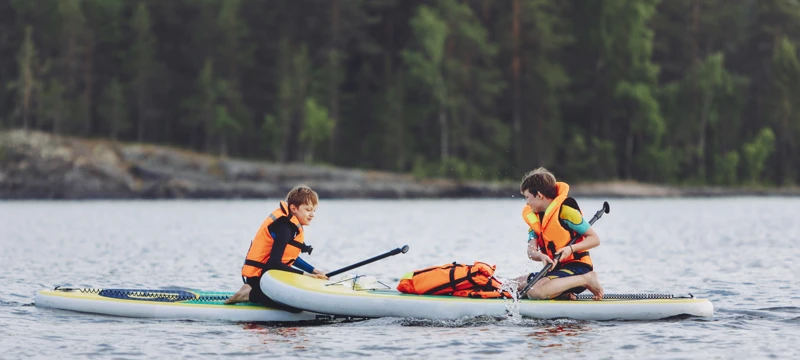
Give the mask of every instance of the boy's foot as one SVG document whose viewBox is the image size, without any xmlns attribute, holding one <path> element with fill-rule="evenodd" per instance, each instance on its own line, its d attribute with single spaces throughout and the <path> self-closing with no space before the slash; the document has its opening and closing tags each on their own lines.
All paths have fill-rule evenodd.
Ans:
<svg viewBox="0 0 800 360">
<path fill-rule="evenodd" d="M 585 287 L 594 295 L 593 298 L 595 300 L 601 300 L 604 294 L 603 289 L 598 280 L 597 275 L 593 270 L 583 275 L 586 279 L 586 283 Z"/>
<path fill-rule="evenodd" d="M 224 304 L 232 304 L 244 302 L 249 302 L 249 294 L 252 289 L 250 285 L 244 284 L 236 293 L 225 301 Z"/>
</svg>

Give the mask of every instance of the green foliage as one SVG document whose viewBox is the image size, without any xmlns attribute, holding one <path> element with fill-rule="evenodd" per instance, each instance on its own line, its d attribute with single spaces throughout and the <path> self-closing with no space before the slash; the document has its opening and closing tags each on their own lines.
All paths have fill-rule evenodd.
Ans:
<svg viewBox="0 0 800 360">
<path fill-rule="evenodd" d="M 761 184 L 765 182 L 762 175 L 767 164 L 767 159 L 771 156 L 775 149 L 775 134 L 770 128 L 763 128 L 754 139 L 743 146 L 742 151 L 745 179 L 751 184 Z"/>
<path fill-rule="evenodd" d="M 61 82 L 51 79 L 42 90 L 37 109 L 37 115 L 40 125 L 49 127 L 55 133 L 59 133 L 61 128 L 63 128 L 63 121 L 68 111 L 68 104 L 65 100 L 65 88 Z"/>
<path fill-rule="evenodd" d="M 315 99 L 308 97 L 305 102 L 305 125 L 300 135 L 300 140 L 308 148 L 306 156 L 313 159 L 314 150 L 319 148 L 327 141 L 329 141 L 333 127 L 333 121 L 328 115 L 328 111 L 325 107 L 318 104 Z"/>
<path fill-rule="evenodd" d="M 610 140 L 604 140 L 593 136 L 591 139 L 591 149 L 587 155 L 588 163 L 592 164 L 598 173 L 595 176 L 595 178 L 604 180 L 613 179 L 617 176 L 615 171 L 618 166 L 618 162 L 616 154 L 616 147 L 614 142 Z"/>
<path fill-rule="evenodd" d="M 112 139 L 116 140 L 119 134 L 125 132 L 130 128 L 130 124 L 127 111 L 128 109 L 123 86 L 115 77 L 106 88 L 103 93 L 102 102 L 98 110 L 101 117 L 109 120 L 109 135 Z"/>
<path fill-rule="evenodd" d="M 30 26 L 25 26 L 25 37 L 17 56 L 18 70 L 18 80 L 6 83 L 6 89 L 17 91 L 15 114 L 21 119 L 20 123 L 26 130 L 29 126 L 31 114 L 36 101 L 37 94 L 40 87 L 40 83 L 38 71 L 39 62 L 36 48 L 32 38 L 33 28 Z"/>
<path fill-rule="evenodd" d="M 722 155 L 715 155 L 714 160 L 715 177 L 714 182 L 718 185 L 735 185 L 738 181 L 738 169 L 740 162 L 740 154 L 736 151 L 730 151 Z"/>
<path fill-rule="evenodd" d="M 800 65 L 795 44 L 800 40 L 800 6 L 796 1 L 654 0 L 578 0 L 440 1 L 344 0 L 324 2 L 308 8 L 306 1 L 180 0 L 82 0 L 40 1 L 10 0 L 0 3 L 0 52 L 13 55 L 0 58 L 0 116 L 4 127 L 22 127 L 69 134 L 173 144 L 221 154 L 287 162 L 319 162 L 413 173 L 417 177 L 445 177 L 457 179 L 515 179 L 535 166 L 546 166 L 564 178 L 576 180 L 628 179 L 657 182 L 731 185 L 795 183 L 798 177 L 800 142 Z"/>
<path fill-rule="evenodd" d="M 260 136 L 263 140 L 261 146 L 264 152 L 262 156 L 267 159 L 276 160 L 281 150 L 282 140 L 282 134 L 283 132 L 280 126 L 277 117 L 271 114 L 265 114 L 260 129 Z"/>
</svg>

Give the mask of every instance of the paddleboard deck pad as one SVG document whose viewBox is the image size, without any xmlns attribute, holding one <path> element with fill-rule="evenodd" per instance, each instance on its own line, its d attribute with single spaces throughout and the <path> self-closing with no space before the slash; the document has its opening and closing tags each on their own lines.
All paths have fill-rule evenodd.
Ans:
<svg viewBox="0 0 800 360">
<path fill-rule="evenodd" d="M 227 305 L 223 302 L 235 293 L 223 292 L 184 290 L 103 289 L 97 288 L 71 288 L 57 287 L 52 290 L 42 290 L 37 293 L 35 299 L 35 306 L 38 307 L 123 317 L 197 320 L 213 320 L 254 322 L 332 321 L 340 317 L 305 311 L 293 312 L 277 308 L 272 308 L 253 303 L 242 303 Z"/>
<path fill-rule="evenodd" d="M 492 316 L 501 317 L 518 311 L 523 317 L 545 319 L 568 318 L 580 320 L 655 320 L 681 316 L 713 317 L 713 306 L 710 301 L 689 295 L 682 296 L 658 294 L 612 294 L 600 301 L 591 300 L 591 296 L 580 295 L 578 300 L 542 300 L 480 299 L 450 296 L 404 294 L 390 288 L 367 288 L 359 285 L 356 278 L 351 281 L 332 282 L 282 271 L 270 270 L 262 277 L 261 287 L 275 301 L 309 311 L 346 316 L 369 317 L 394 317 L 436 319 L 454 319 L 473 316 Z"/>
</svg>

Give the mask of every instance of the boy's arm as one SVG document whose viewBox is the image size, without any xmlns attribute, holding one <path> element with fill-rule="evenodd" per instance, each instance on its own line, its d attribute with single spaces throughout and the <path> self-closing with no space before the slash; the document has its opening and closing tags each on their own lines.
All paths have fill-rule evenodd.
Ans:
<svg viewBox="0 0 800 360">
<path fill-rule="evenodd" d="M 598 235 L 593 228 L 589 227 L 583 235 L 584 237 L 583 241 L 574 243 L 571 250 L 575 252 L 579 252 L 588 250 L 593 248 L 599 246 L 600 240 Z"/>
<path fill-rule="evenodd" d="M 562 209 L 560 217 L 569 228 L 579 234 L 584 236 L 583 240 L 572 245 L 564 256 L 568 256 L 575 252 L 585 251 L 593 248 L 599 246 L 600 240 L 598 235 L 587 221 L 583 217 L 579 211 L 571 207 L 564 205 Z M 564 249 L 560 249 L 557 253 L 561 253 Z"/>
<path fill-rule="evenodd" d="M 541 261 L 541 255 L 543 255 L 539 252 L 538 245 L 538 241 L 536 233 L 532 230 L 529 230 L 527 253 L 529 258 L 534 261 Z"/>
<path fill-rule="evenodd" d="M 313 273 L 315 269 L 312 265 L 308 263 L 301 258 L 298 257 L 294 263 L 291 265 L 305 272 L 309 273 Z"/>
</svg>

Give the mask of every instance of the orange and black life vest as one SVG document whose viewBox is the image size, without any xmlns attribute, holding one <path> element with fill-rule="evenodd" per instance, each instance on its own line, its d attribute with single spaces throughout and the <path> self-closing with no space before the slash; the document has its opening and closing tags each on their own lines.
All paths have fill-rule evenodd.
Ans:
<svg viewBox="0 0 800 360">
<path fill-rule="evenodd" d="M 445 265 L 430 267 L 407 274 L 397 286 L 397 290 L 404 293 L 426 295 L 448 295 L 479 298 L 498 298 L 503 297 L 512 298 L 511 294 L 506 291 L 499 291 L 502 283 L 493 277 L 496 267 L 482 262 L 475 262 L 473 266 L 454 263 Z"/>
<path fill-rule="evenodd" d="M 261 275 L 266 268 L 266 264 L 269 259 L 272 249 L 274 241 L 273 236 L 269 230 L 269 226 L 282 217 L 288 217 L 291 223 L 297 225 L 297 232 L 292 240 L 289 241 L 284 251 L 281 262 L 290 266 L 302 252 L 311 254 L 312 247 L 304 244 L 304 233 L 303 228 L 296 217 L 291 215 L 287 204 L 281 200 L 279 208 L 272 212 L 261 225 L 252 242 L 242 269 L 242 275 L 245 277 L 256 277 Z"/>
<path fill-rule="evenodd" d="M 560 218 L 562 205 L 566 205 L 574 208 L 580 211 L 576 201 L 572 198 L 568 197 L 569 185 L 562 182 L 557 182 L 557 196 L 548 207 L 544 213 L 541 220 L 538 214 L 534 213 L 530 206 L 526 205 L 523 210 L 522 215 L 523 219 L 529 226 L 530 230 L 536 234 L 537 245 L 540 251 L 553 259 L 557 251 L 567 245 L 571 239 L 576 233 L 567 227 Z M 560 264 L 577 261 L 592 266 L 592 262 L 588 251 L 582 251 L 571 255 L 565 259 L 560 260 Z M 585 238 L 581 235 L 574 243 L 580 243 Z"/>
</svg>

